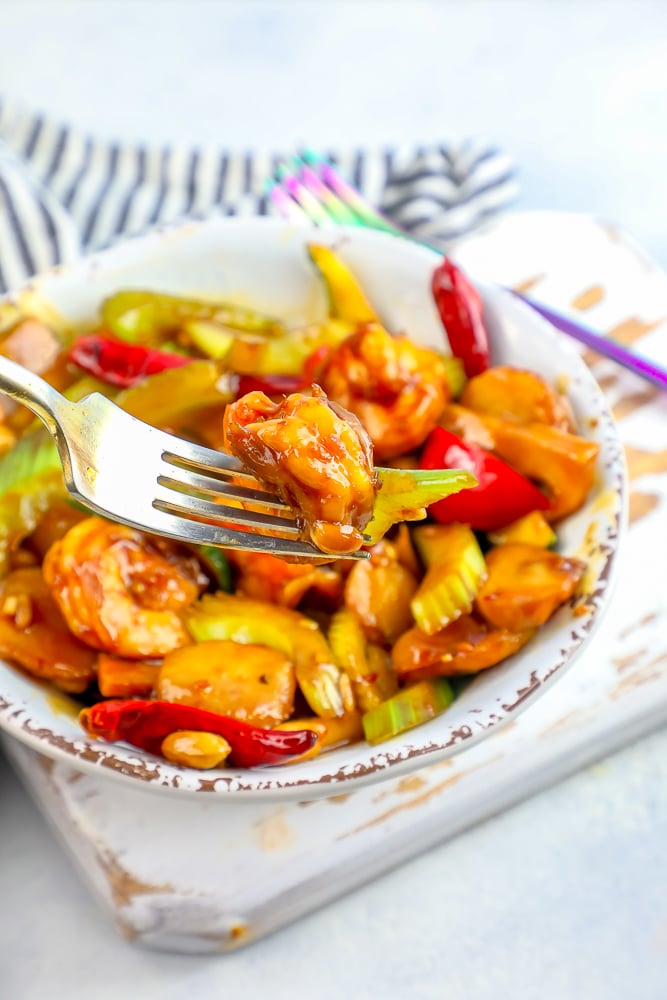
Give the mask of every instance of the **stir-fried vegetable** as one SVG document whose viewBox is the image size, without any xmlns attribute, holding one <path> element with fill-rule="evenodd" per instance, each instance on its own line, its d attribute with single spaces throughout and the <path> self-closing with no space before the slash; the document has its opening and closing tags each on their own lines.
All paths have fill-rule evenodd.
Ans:
<svg viewBox="0 0 667 1000">
<path fill-rule="evenodd" d="M 448 258 L 444 258 L 441 264 L 435 269 L 432 279 L 432 292 L 453 354 L 462 360 L 467 377 L 472 377 L 486 370 L 489 364 L 489 339 L 484 320 L 483 303 L 477 290 L 458 267 Z"/>
<path fill-rule="evenodd" d="M 441 523 L 447 524 L 455 522 L 468 523 L 473 529 L 490 530 L 500 528 L 534 510 L 546 510 L 549 506 L 549 499 L 529 481 L 495 455 L 473 444 L 469 444 L 443 427 L 437 427 L 428 440 L 421 459 L 421 468 L 429 469 L 465 468 L 474 476 L 478 485 L 464 493 L 444 498 L 431 507 L 431 516 Z"/>
<path fill-rule="evenodd" d="M 189 363 L 191 359 L 185 356 L 129 343 L 112 338 L 92 334 L 77 339 L 70 349 L 69 353 L 70 359 L 84 371 L 112 385 L 125 388 L 136 384 L 149 376 L 168 369 L 181 367 Z"/>
<path fill-rule="evenodd" d="M 152 753 L 159 753 L 166 738 L 179 731 L 191 731 L 211 733 L 223 737 L 230 745 L 232 762 L 240 768 L 283 763 L 306 752 L 315 745 L 318 735 L 309 729 L 286 732 L 261 728 L 194 707 L 155 700 L 143 701 L 138 700 L 120 701 L 109 700 L 82 710 L 80 717 L 81 724 L 89 734 L 112 742 L 120 740 Z"/>
<path fill-rule="evenodd" d="M 234 303 L 216 303 L 142 290 L 128 290 L 116 294 L 106 300 L 101 307 L 102 324 L 122 339 L 133 342 L 150 343 L 158 342 L 177 332 L 184 323 L 194 320 L 206 320 L 242 332 L 268 335 L 280 335 L 285 329 L 278 320 Z"/>
<path fill-rule="evenodd" d="M 433 634 L 472 609 L 473 601 L 487 575 L 485 561 L 474 534 L 468 526 L 462 523 L 445 526 L 425 526 L 415 531 L 415 541 L 427 571 L 417 592 L 411 602 L 411 609 L 417 625 L 427 634 Z"/>
<path fill-rule="evenodd" d="M 422 682 L 409 686 L 365 714 L 362 719 L 365 738 L 370 744 L 378 744 L 420 725 L 442 713 L 452 704 L 454 697 L 452 689 L 448 682 L 442 679 Z"/>
</svg>

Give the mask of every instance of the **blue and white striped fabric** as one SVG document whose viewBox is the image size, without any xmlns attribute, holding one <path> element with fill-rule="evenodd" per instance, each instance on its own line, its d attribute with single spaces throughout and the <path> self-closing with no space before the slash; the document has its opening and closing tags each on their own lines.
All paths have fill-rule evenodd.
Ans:
<svg viewBox="0 0 667 1000">
<path fill-rule="evenodd" d="M 121 146 L 93 138 L 0 102 L 0 292 L 18 286 L 34 273 L 153 227 L 185 218 L 200 218 L 211 214 L 250 215 L 273 213 L 274 209 L 264 196 L 264 185 L 284 156 L 258 152 L 234 154 L 218 150 Z M 514 165 L 506 155 L 483 144 L 468 142 L 453 145 L 328 152 L 332 160 L 348 178 L 400 225 L 424 240 L 445 245 L 509 204 L 517 194 Z"/>
</svg>

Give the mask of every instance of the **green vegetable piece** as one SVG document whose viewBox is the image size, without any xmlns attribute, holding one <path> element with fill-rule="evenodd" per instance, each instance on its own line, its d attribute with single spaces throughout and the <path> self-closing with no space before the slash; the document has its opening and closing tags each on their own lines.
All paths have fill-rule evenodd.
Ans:
<svg viewBox="0 0 667 1000">
<path fill-rule="evenodd" d="M 163 340 L 189 320 L 206 320 L 240 331 L 269 335 L 280 335 L 284 330 L 283 325 L 274 318 L 242 306 L 225 302 L 209 302 L 142 290 L 127 290 L 119 292 L 104 301 L 101 310 L 102 323 L 120 338 L 129 341 L 150 344 Z"/>
<path fill-rule="evenodd" d="M 362 723 L 366 740 L 373 745 L 380 743 L 426 722 L 445 711 L 452 703 L 454 699 L 453 689 L 445 678 L 435 678 L 407 687 L 375 708 L 365 713 L 362 718 Z"/>
<path fill-rule="evenodd" d="M 223 327 L 219 324 L 206 320 L 190 320 L 183 325 L 183 332 L 191 344 L 201 353 L 214 360 L 222 360 L 227 355 L 234 340 L 234 332 Z"/>
<path fill-rule="evenodd" d="M 362 712 L 374 708 L 397 689 L 397 678 L 389 657 L 382 648 L 367 642 L 366 637 L 359 621 L 354 612 L 346 608 L 342 608 L 333 615 L 330 624 L 328 635 L 329 642 L 335 663 L 349 678 L 357 705 Z"/>
<path fill-rule="evenodd" d="M 377 470 L 380 480 L 380 489 L 376 498 L 372 519 L 366 527 L 365 532 L 369 544 L 373 544 L 383 537 L 393 524 L 404 521 L 423 520 L 426 516 L 426 508 L 447 496 L 477 485 L 477 479 L 470 473 L 463 470 L 398 470 L 381 468 Z"/>
<path fill-rule="evenodd" d="M 228 559 L 222 549 L 218 547 L 206 545 L 200 545 L 196 547 L 196 551 L 200 559 L 206 568 L 213 577 L 219 589 L 230 594 L 233 590 L 233 578 L 232 569 Z"/>
<path fill-rule="evenodd" d="M 470 612 L 476 595 L 487 575 L 485 560 L 474 533 L 467 525 L 453 524 L 449 525 L 431 525 L 414 529 L 414 540 L 427 572 L 411 602 L 411 609 L 418 627 L 428 635 L 436 633 L 461 616 Z"/>
<path fill-rule="evenodd" d="M 54 442 L 45 429 L 39 428 L 33 432 L 26 434 L 0 461 L 0 576 L 7 572 L 10 552 L 28 535 L 35 529 L 40 518 L 55 499 L 68 497 L 64 481 L 58 452 Z"/>
</svg>

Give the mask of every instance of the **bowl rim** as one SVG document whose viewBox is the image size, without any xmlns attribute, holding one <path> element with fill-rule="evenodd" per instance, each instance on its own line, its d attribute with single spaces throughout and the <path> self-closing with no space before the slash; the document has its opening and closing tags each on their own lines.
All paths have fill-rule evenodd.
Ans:
<svg viewBox="0 0 667 1000">
<path fill-rule="evenodd" d="M 0 728 L 46 757 L 66 762 L 75 770 L 91 772 L 120 781 L 130 778 L 133 787 L 164 793 L 192 795 L 209 792 L 208 800 L 233 801 L 256 799 L 306 799 L 336 795 L 440 761 L 476 745 L 516 717 L 570 667 L 599 628 L 608 607 L 627 525 L 628 489 L 624 453 L 616 425 L 600 387 L 574 347 L 556 334 L 550 325 L 511 294 L 494 286 L 492 293 L 525 314 L 566 356 L 596 400 L 598 421 L 613 452 L 606 466 L 612 471 L 618 504 L 607 530 L 607 541 L 596 576 L 596 588 L 591 596 L 599 599 L 593 612 L 560 650 L 560 657 L 541 680 L 533 672 L 527 686 L 518 690 L 513 702 L 499 706 L 482 728 L 473 732 L 468 726 L 452 732 L 446 741 L 424 742 L 405 751 L 376 748 L 367 763 L 334 768 L 316 776 L 290 775 L 290 765 L 274 768 L 204 772 L 172 764 L 123 744 L 113 744 L 84 736 L 73 740 L 31 720 L 30 709 L 0 691 Z M 1 297 L 0 301 L 17 302 L 25 292 L 36 293 L 40 284 L 79 272 L 83 278 L 87 272 L 139 259 L 162 245 L 165 238 L 208 230 L 248 230 L 254 227 L 318 234 L 319 238 L 357 239 L 388 246 L 392 243 L 432 264 L 439 256 L 435 251 L 399 236 L 358 227 L 342 226 L 326 231 L 269 217 L 220 217 L 182 222 L 158 228 L 68 264 L 55 266 L 30 279 L 25 285 Z M 481 292 L 492 287 L 476 281 Z M 326 761 L 328 754 L 317 759 Z"/>
</svg>

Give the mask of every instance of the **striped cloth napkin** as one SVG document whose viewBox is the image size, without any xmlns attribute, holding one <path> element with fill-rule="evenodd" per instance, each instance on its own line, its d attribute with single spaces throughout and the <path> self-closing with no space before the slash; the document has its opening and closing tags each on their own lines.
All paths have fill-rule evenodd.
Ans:
<svg viewBox="0 0 667 1000">
<path fill-rule="evenodd" d="M 264 194 L 265 181 L 289 154 L 235 153 L 218 150 L 124 146 L 96 139 L 5 102 L 0 102 L 0 292 L 19 286 L 33 274 L 158 225 L 204 216 L 273 214 L 275 210 Z M 509 156 L 483 143 L 469 141 L 456 144 L 324 152 L 356 186 L 398 224 L 422 239 L 445 246 L 509 204 L 517 194 L 515 170 Z"/>
</svg>

